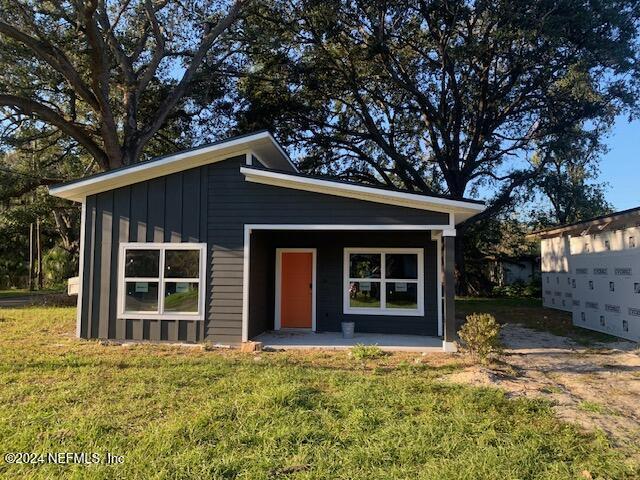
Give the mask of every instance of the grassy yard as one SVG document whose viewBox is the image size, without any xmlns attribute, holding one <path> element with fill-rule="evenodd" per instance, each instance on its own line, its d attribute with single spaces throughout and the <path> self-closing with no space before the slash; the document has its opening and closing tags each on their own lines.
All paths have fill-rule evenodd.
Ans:
<svg viewBox="0 0 640 480">
<path fill-rule="evenodd" d="M 570 313 L 548 308 L 542 308 L 542 300 L 532 298 L 485 298 L 464 297 L 456 299 L 456 315 L 461 322 L 469 313 L 492 313 L 500 323 L 514 323 L 521 324 L 533 329 L 547 331 L 554 334 L 569 337 L 582 345 L 589 345 L 595 342 L 601 342 L 616 341 L 616 337 L 586 329 L 581 328 L 573 325 Z"/>
<path fill-rule="evenodd" d="M 54 293 L 60 293 L 65 290 L 59 288 L 57 289 L 45 289 L 37 291 L 30 291 L 27 289 L 16 289 L 0 290 L 0 299 L 5 298 L 9 298 L 29 296 L 38 295 L 42 295 Z"/>
<path fill-rule="evenodd" d="M 71 308 L 0 309 L 0 452 L 108 452 L 125 457 L 123 465 L 9 465 L 0 460 L 0 476 L 7 478 L 155 478 L 332 479 L 576 479 L 586 470 L 595 478 L 638 478 L 639 472 L 600 435 L 583 434 L 574 426 L 557 421 L 546 402 L 508 398 L 501 391 L 446 384 L 438 378 L 458 367 L 448 357 L 396 354 L 365 362 L 352 360 L 347 353 L 267 353 L 253 354 L 149 345 L 124 347 L 74 339 L 75 310 Z"/>
</svg>

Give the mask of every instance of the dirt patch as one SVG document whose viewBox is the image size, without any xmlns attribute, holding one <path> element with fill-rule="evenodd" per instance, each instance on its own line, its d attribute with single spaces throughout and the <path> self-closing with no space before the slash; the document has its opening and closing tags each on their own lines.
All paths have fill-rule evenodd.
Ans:
<svg viewBox="0 0 640 480">
<path fill-rule="evenodd" d="M 636 343 L 623 341 L 603 344 L 596 343 L 586 348 L 569 338 L 512 324 L 505 324 L 501 332 L 506 348 L 502 364 L 494 364 L 490 368 L 471 366 L 444 377 L 447 381 L 482 386 L 494 386 L 502 388 L 513 395 L 546 399 L 552 402 L 555 411 L 559 418 L 576 423 L 589 430 L 601 429 L 619 447 L 630 447 L 640 455 L 640 354 Z"/>
</svg>

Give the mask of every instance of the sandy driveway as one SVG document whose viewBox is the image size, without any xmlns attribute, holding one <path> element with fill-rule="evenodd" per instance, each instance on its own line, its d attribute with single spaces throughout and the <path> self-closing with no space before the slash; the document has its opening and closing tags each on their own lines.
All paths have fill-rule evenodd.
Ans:
<svg viewBox="0 0 640 480">
<path fill-rule="evenodd" d="M 588 348 L 577 344 L 568 338 L 530 329 L 516 324 L 505 324 L 502 330 L 503 340 L 507 348 L 503 358 L 504 364 L 491 369 L 474 366 L 449 376 L 448 380 L 456 382 L 496 386 L 505 389 L 513 395 L 543 398 L 551 401 L 557 414 L 561 419 L 577 423 L 590 430 L 601 429 L 618 447 L 628 447 L 640 453 L 640 352 L 636 343 L 622 341 L 614 343 L 596 344 Z"/>
</svg>

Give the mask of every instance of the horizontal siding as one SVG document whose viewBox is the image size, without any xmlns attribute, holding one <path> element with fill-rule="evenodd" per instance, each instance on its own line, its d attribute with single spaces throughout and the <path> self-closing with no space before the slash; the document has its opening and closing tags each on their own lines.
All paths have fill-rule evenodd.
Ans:
<svg viewBox="0 0 640 480">
<path fill-rule="evenodd" d="M 414 224 L 448 224 L 448 214 L 426 211 L 304 191 L 246 182 L 240 173 L 241 157 L 208 165 L 208 234 L 212 253 L 211 274 L 211 295 L 207 338 L 215 342 L 233 339 L 232 343 L 241 342 L 242 320 L 242 286 L 245 224 L 334 224 L 338 225 L 357 224 L 395 225 Z M 326 324 L 326 329 L 334 331 L 342 306 L 341 286 L 342 278 L 340 259 L 339 267 L 327 265 L 327 278 L 339 278 L 340 287 L 335 280 L 318 291 L 318 311 L 333 319 L 333 324 Z M 250 301 L 250 335 L 261 329 L 273 316 L 273 300 L 257 293 Z M 406 331 L 433 333 L 437 314 L 430 310 L 424 318 L 404 317 L 398 321 L 406 326 Z M 273 271 L 252 273 L 250 292 L 273 291 Z M 369 318 L 369 328 L 362 322 L 362 328 L 384 331 L 390 320 L 398 317 Z M 273 257 L 273 252 L 262 250 L 252 242 L 252 256 L 259 256 L 264 263 Z M 395 233 L 396 244 L 405 246 L 408 232 Z M 434 249 L 427 233 L 421 232 L 420 238 L 425 248 Z M 342 246 L 334 245 L 332 256 L 341 255 Z M 238 336 L 234 338 L 228 322 L 237 322 L 235 330 Z M 355 242 L 361 240 L 363 235 L 359 234 L 350 239 Z M 427 274 L 435 276 L 435 271 L 430 265 Z M 251 238 L 256 238 L 260 233 L 255 231 Z M 296 233 L 284 232 L 285 237 Z M 425 257 L 436 252 L 430 250 Z"/>
<path fill-rule="evenodd" d="M 83 252 L 85 264 L 82 301 L 81 334 L 83 338 L 106 338 L 118 340 L 180 341 L 195 342 L 204 340 L 204 322 L 183 320 L 152 320 L 132 319 L 122 320 L 117 318 L 117 269 L 120 242 L 207 242 L 207 225 L 206 214 L 207 196 L 206 167 L 178 173 L 87 197 L 87 216 Z M 203 294 L 209 297 L 210 290 L 204 287 Z"/>
<path fill-rule="evenodd" d="M 254 335 L 264 330 L 273 328 L 273 322 L 275 294 L 275 248 L 317 248 L 317 259 L 316 326 L 318 331 L 340 331 L 340 322 L 344 319 L 356 322 L 356 331 L 363 332 L 437 335 L 438 325 L 436 243 L 432 240 L 429 232 L 368 232 L 365 238 L 360 232 L 294 232 L 260 231 L 252 235 L 250 310 L 251 324 L 264 327 L 249 331 Z M 421 316 L 407 316 L 343 315 L 343 257 L 345 245 L 388 248 L 409 247 L 424 249 L 424 288 L 425 314 Z M 261 255 L 253 255 L 261 250 L 265 252 Z"/>
</svg>

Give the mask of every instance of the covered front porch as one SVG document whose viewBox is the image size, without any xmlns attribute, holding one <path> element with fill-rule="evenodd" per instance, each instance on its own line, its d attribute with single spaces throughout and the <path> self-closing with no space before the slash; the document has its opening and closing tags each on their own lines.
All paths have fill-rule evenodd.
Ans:
<svg viewBox="0 0 640 480">
<path fill-rule="evenodd" d="M 431 351 L 453 351 L 455 336 L 453 303 L 454 289 L 453 260 L 454 230 L 450 226 L 390 225 L 383 229 L 365 225 L 341 226 L 302 226 L 298 228 L 254 225 L 245 230 L 248 276 L 248 294 L 246 299 L 245 340 L 261 341 L 266 348 L 283 349 L 347 349 L 357 344 L 376 345 L 385 350 L 426 352 Z M 343 339 L 341 332 L 341 322 L 354 322 L 355 334 L 353 339 Z"/>
</svg>

